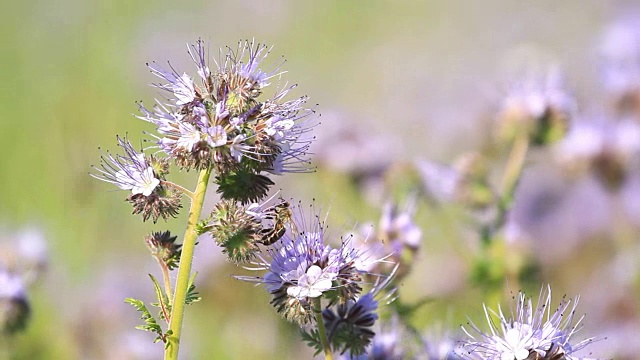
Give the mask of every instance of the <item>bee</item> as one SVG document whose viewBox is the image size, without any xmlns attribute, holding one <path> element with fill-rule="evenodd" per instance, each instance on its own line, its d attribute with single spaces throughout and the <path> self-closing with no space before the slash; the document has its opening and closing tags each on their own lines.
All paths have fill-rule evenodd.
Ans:
<svg viewBox="0 0 640 360">
<path fill-rule="evenodd" d="M 287 229 L 286 224 L 291 221 L 292 215 L 289 202 L 283 200 L 278 204 L 266 210 L 267 214 L 264 218 L 273 221 L 273 226 L 263 228 L 260 232 L 262 239 L 260 242 L 264 245 L 268 246 L 273 244 L 282 238 L 286 232 Z"/>
<path fill-rule="evenodd" d="M 537 359 L 544 360 L 561 360 L 565 359 L 565 351 L 559 346 L 555 343 L 554 343 L 550 346 L 549 350 L 546 351 L 546 354 L 543 358 L 541 355 L 531 351 L 529 357 L 526 359 L 531 358 L 531 356 L 535 354 L 535 357 L 533 357 L 533 360 L 539 360 Z"/>
</svg>

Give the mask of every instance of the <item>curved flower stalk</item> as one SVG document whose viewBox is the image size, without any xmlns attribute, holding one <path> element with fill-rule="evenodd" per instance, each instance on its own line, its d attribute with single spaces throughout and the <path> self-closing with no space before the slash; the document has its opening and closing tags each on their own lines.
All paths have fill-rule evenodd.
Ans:
<svg viewBox="0 0 640 360">
<path fill-rule="evenodd" d="M 579 298 L 574 300 L 563 298 L 555 311 L 551 313 L 551 290 L 549 286 L 546 291 L 542 292 L 536 308 L 534 308 L 531 299 L 526 297 L 522 292 L 517 296 L 515 312 L 506 317 L 500 306 L 497 313 L 484 307 L 486 317 L 490 327 L 489 332 L 482 332 L 475 324 L 468 324 L 475 334 L 463 327 L 464 332 L 472 339 L 463 343 L 464 350 L 459 354 L 466 359 L 526 360 L 536 359 L 545 360 L 565 359 L 572 360 L 584 359 L 575 354 L 596 340 L 591 338 L 576 342 L 571 339 L 582 327 L 583 316 L 575 319 L 575 312 Z M 499 317 L 499 324 L 494 323 L 493 316 Z"/>
</svg>

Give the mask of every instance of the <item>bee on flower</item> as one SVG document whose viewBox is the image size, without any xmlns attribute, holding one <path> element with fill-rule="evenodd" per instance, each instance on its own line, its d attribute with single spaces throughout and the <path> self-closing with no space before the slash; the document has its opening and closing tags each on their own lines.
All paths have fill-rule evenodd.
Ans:
<svg viewBox="0 0 640 360">
<path fill-rule="evenodd" d="M 313 317 L 312 303 L 315 298 L 323 298 L 332 303 L 343 303 L 357 299 L 362 290 L 363 275 L 368 274 L 364 266 L 373 261 L 378 261 L 382 259 L 371 259 L 365 251 L 354 248 L 350 243 L 351 238 L 343 239 L 340 246 L 336 248 L 328 244 L 329 237 L 324 222 L 316 215 L 309 221 L 297 219 L 295 227 L 298 231 L 287 230 L 279 241 L 269 248 L 253 262 L 254 266 L 251 270 L 266 270 L 266 274 L 260 277 L 238 276 L 238 279 L 264 284 L 269 292 L 273 295 L 272 304 L 287 320 L 303 325 L 310 323 Z M 298 210 L 302 213 L 299 205 Z"/>
</svg>

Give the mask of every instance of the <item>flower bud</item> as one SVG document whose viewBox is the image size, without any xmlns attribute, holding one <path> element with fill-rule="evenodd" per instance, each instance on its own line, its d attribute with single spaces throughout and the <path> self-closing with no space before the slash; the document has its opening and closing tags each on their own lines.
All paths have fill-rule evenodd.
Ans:
<svg viewBox="0 0 640 360">
<path fill-rule="evenodd" d="M 155 232 L 145 237 L 145 242 L 153 257 L 160 263 L 166 265 L 169 270 L 172 270 L 177 267 L 181 254 L 181 249 L 182 245 L 175 243 L 177 236 L 171 236 L 169 230 L 164 232 Z"/>
</svg>

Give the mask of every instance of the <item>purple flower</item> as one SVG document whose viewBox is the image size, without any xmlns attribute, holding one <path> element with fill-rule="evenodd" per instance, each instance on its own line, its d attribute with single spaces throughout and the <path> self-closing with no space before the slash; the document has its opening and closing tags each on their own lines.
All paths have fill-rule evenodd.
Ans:
<svg viewBox="0 0 640 360">
<path fill-rule="evenodd" d="M 179 166 L 186 169 L 203 169 L 213 165 L 223 176 L 220 181 L 224 182 L 224 176 L 238 169 L 237 165 L 248 166 L 255 172 L 269 172 L 275 174 L 309 171 L 308 148 L 312 139 L 305 134 L 312 128 L 303 121 L 312 111 L 303 107 L 307 97 L 286 101 L 282 100 L 294 86 L 278 88 L 274 96 L 265 100 L 260 99 L 263 90 L 270 85 L 269 80 L 283 74 L 279 64 L 268 70 L 264 70 L 263 62 L 269 53 L 269 49 L 264 45 L 247 41 L 239 42 L 237 50 L 229 49 L 222 59 L 215 62 L 216 69 L 211 70 L 207 63 L 203 41 L 199 41 L 194 45 L 188 46 L 188 51 L 197 68 L 198 75 L 195 79 L 169 66 L 167 70 L 155 63 L 148 64 L 152 73 L 161 79 L 162 83 L 154 85 L 168 95 L 151 110 L 140 104 L 141 119 L 156 125 L 158 134 L 154 136 L 160 149 L 176 161 Z"/>
<path fill-rule="evenodd" d="M 124 149 L 125 155 L 113 155 L 109 153 L 102 156 L 101 169 L 94 167 L 99 173 L 97 174 L 90 174 L 95 178 L 112 183 L 124 190 L 130 190 L 133 195 L 141 194 L 148 197 L 160 183 L 160 182 L 153 169 L 147 161 L 144 154 L 137 152 L 126 138 L 124 139 L 117 137 L 118 145 Z"/>
<path fill-rule="evenodd" d="M 0 300 L 10 299 L 13 300 L 19 300 L 23 301 L 26 300 L 26 292 L 23 280 L 16 274 L 12 273 L 1 267 L 0 268 Z"/>
<path fill-rule="evenodd" d="M 340 247 L 336 248 L 326 244 L 327 240 L 324 223 L 316 215 L 309 228 L 296 223 L 290 227 L 296 230 L 286 232 L 283 237 L 254 262 L 255 270 L 267 270 L 266 274 L 260 277 L 238 276 L 239 279 L 264 284 L 273 296 L 272 304 L 289 320 L 305 324 L 311 320 L 311 299 L 321 297 L 335 299 L 339 298 L 341 302 L 356 299 L 361 290 L 361 276 L 367 272 L 359 266 L 361 258 L 368 256 L 363 252 L 351 247 L 349 239 L 342 241 Z"/>
<path fill-rule="evenodd" d="M 372 359 L 391 358 L 392 353 L 388 351 L 399 350 L 393 346 L 396 339 L 392 337 L 379 338 L 372 329 L 379 317 L 377 313 L 380 297 L 386 298 L 388 302 L 392 302 L 395 290 L 386 288 L 393 279 L 397 270 L 397 265 L 390 274 L 382 280 L 378 279 L 372 289 L 366 294 L 328 308 L 323 311 L 323 320 L 327 329 L 327 336 L 332 348 L 343 353 L 348 351 L 350 358 L 364 359 L 368 348 Z M 380 296 L 384 290 L 386 295 Z"/>
<path fill-rule="evenodd" d="M 546 292 L 542 292 L 536 308 L 533 308 L 531 298 L 527 299 L 523 293 L 518 294 L 515 313 L 507 317 L 499 306 L 498 314 L 485 308 L 485 315 L 489 324 L 490 331 L 485 333 L 473 324 L 469 324 L 477 335 L 473 335 L 463 327 L 464 332 L 472 339 L 464 343 L 464 353 L 459 354 L 465 358 L 472 359 L 521 360 L 530 359 L 532 355 L 547 359 L 559 358 L 572 360 L 578 358 L 572 355 L 594 341 L 592 337 L 579 342 L 571 342 L 571 337 L 580 330 L 582 326 L 581 322 L 584 316 L 574 319 L 578 298 L 574 301 L 564 298 L 556 310 L 551 314 L 551 291 L 549 287 Z M 493 320 L 493 316 L 497 316 L 499 320 L 499 326 Z"/>
</svg>

